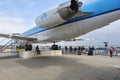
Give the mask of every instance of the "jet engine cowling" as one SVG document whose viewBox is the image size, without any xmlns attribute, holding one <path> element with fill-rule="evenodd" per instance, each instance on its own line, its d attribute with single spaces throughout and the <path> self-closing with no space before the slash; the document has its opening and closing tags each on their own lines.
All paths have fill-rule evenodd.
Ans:
<svg viewBox="0 0 120 80">
<path fill-rule="evenodd" d="M 75 1 L 77 0 L 72 0 L 71 2 L 67 2 L 59 5 L 59 6 L 48 10 L 41 15 L 38 16 L 35 21 L 37 26 L 44 28 L 49 28 L 54 27 L 62 23 L 71 18 L 75 15 L 76 15 L 79 10 L 78 11 L 79 7 L 83 4 L 80 2 Z"/>
</svg>

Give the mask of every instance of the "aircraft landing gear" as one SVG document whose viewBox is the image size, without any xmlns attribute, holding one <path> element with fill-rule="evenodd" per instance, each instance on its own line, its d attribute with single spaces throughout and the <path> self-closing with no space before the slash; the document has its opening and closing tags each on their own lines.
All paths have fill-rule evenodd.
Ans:
<svg viewBox="0 0 120 80">
<path fill-rule="evenodd" d="M 32 51 L 32 45 L 30 44 L 26 44 L 25 47 L 25 51 Z"/>
<path fill-rule="evenodd" d="M 53 50 L 59 50 L 58 44 L 57 46 L 55 43 L 54 43 L 51 48 Z"/>
</svg>

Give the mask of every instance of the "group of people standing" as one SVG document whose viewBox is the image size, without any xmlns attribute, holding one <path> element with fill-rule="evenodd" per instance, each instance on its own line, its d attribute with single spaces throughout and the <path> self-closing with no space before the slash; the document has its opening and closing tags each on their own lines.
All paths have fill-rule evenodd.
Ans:
<svg viewBox="0 0 120 80">
<path fill-rule="evenodd" d="M 83 54 L 85 49 L 84 46 L 78 47 L 74 47 L 70 46 L 69 49 L 66 45 L 65 47 L 65 52 L 63 53 L 68 53 L 68 52 L 72 54 L 78 54 L 79 55 Z"/>
<path fill-rule="evenodd" d="M 68 46 L 70 47 L 66 46 L 65 45 L 63 52 L 63 53 L 67 54 L 65 53 L 74 54 L 81 55 L 82 54 L 86 54 L 87 53 L 89 55 L 94 55 L 94 51 L 97 50 L 93 47 L 95 46 L 93 46 L 86 48 L 83 46 L 76 47 Z M 16 51 L 19 52 L 19 49 L 23 49 L 24 47 L 25 51 L 32 51 L 32 47 L 33 48 L 31 44 L 26 44 L 25 46 L 21 46 L 17 47 L 19 46 L 16 47 Z M 114 52 L 115 52 L 115 48 L 113 47 L 109 47 L 111 48 L 108 48 L 110 55 L 110 57 L 112 57 Z M 39 53 L 41 52 L 38 45 L 36 45 L 35 49 L 37 54 L 41 54 Z M 61 49 L 63 48 L 58 48 Z"/>
<path fill-rule="evenodd" d="M 78 47 L 74 47 L 70 46 L 70 47 L 65 46 L 63 53 L 65 54 L 69 53 L 70 54 L 76 54 L 80 55 L 83 54 L 94 55 L 95 52 L 94 51 L 96 50 L 94 46 L 91 46 L 87 48 L 83 47 L 85 46 Z M 115 48 L 113 47 L 111 47 L 107 50 L 109 50 L 109 54 L 111 58 L 112 57 L 114 52 L 115 52 Z"/>
<path fill-rule="evenodd" d="M 91 45 L 88 50 L 88 55 L 93 55 L 94 54 L 94 50 L 95 50 L 94 46 L 91 47 Z"/>
</svg>

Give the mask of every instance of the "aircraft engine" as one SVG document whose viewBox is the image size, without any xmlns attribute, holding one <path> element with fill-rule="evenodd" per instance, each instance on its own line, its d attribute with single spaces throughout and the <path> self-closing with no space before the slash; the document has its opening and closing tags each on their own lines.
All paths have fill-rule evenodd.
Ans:
<svg viewBox="0 0 120 80">
<path fill-rule="evenodd" d="M 54 27 L 62 23 L 71 18 L 78 13 L 79 9 L 80 6 L 81 8 L 82 4 L 81 2 L 78 2 L 78 0 L 71 0 L 71 2 L 66 2 L 59 5 L 59 6 L 48 10 L 41 15 L 38 16 L 35 21 L 37 26 L 41 27 L 42 28 L 49 28 Z"/>
</svg>

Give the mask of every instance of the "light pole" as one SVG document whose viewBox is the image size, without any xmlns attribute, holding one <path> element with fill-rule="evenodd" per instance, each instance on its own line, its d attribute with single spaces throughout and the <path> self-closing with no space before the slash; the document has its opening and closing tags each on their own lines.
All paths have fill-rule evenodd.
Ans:
<svg viewBox="0 0 120 80">
<path fill-rule="evenodd" d="M 106 49 L 105 50 L 107 56 L 108 53 L 108 42 L 104 42 L 105 47 Z"/>
<path fill-rule="evenodd" d="M 108 42 L 104 42 L 105 47 L 107 48 L 108 46 Z"/>
</svg>

